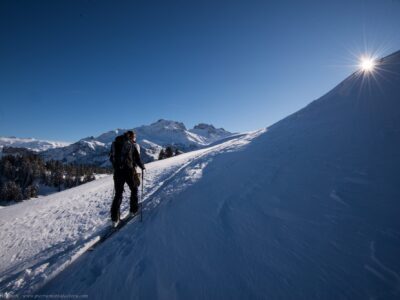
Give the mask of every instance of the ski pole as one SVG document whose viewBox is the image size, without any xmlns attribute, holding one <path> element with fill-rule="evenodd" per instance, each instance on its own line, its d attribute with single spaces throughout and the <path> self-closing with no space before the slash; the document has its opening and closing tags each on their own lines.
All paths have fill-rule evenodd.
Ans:
<svg viewBox="0 0 400 300">
<path fill-rule="evenodd" d="M 141 197 L 140 208 L 140 222 L 142 222 L 143 218 L 142 210 L 143 202 L 143 198 L 144 182 L 144 170 L 142 170 L 142 182 L 141 195 L 140 199 Z"/>
</svg>

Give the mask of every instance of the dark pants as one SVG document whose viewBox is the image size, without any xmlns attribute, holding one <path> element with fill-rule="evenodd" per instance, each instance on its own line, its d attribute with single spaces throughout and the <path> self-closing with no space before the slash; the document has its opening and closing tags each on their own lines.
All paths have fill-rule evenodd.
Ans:
<svg viewBox="0 0 400 300">
<path fill-rule="evenodd" d="M 116 221 L 120 219 L 120 206 L 122 201 L 122 197 L 124 190 L 124 186 L 126 182 L 131 191 L 130 204 L 130 211 L 134 213 L 138 210 L 138 188 L 135 184 L 134 179 L 134 174 L 135 170 L 131 169 L 122 169 L 114 171 L 114 181 L 115 195 L 112 203 L 111 210 L 111 217 L 112 221 Z"/>
</svg>

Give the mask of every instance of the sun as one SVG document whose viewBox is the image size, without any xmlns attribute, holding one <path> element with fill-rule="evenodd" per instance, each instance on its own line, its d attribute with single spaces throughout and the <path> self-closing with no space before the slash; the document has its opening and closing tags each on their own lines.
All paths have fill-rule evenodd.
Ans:
<svg viewBox="0 0 400 300">
<path fill-rule="evenodd" d="M 370 57 L 364 56 L 365 57 L 361 57 L 360 64 L 360 68 L 365 72 L 372 72 L 374 69 L 376 64 L 374 59 Z"/>
</svg>

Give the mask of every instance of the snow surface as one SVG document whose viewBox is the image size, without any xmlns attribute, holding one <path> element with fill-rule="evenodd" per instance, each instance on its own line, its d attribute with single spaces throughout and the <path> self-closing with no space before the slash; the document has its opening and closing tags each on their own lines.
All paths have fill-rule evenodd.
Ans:
<svg viewBox="0 0 400 300">
<path fill-rule="evenodd" d="M 109 211 L 111 204 L 113 192 L 113 183 L 112 176 L 105 176 L 94 181 L 56 194 L 27 201 L 0 210 L 0 236 L 1 246 L 0 269 L 0 295 L 10 296 L 33 292 L 64 269 L 85 252 L 99 237 L 109 225 Z M 165 196 L 176 190 L 170 184 L 178 178 L 183 181 L 180 185 L 180 189 L 193 182 L 201 175 L 201 169 L 197 164 L 204 165 L 202 157 L 210 158 L 219 153 L 236 150 L 245 145 L 263 131 L 258 131 L 246 134 L 224 143 L 208 148 L 187 153 L 168 159 L 147 164 L 146 167 L 143 209 L 145 218 L 155 209 Z M 121 211 L 127 212 L 129 192 L 125 197 Z M 141 226 L 141 224 L 132 224 L 131 226 Z"/>
<path fill-rule="evenodd" d="M 180 175 L 173 177 L 160 193 L 161 206 L 147 214 L 144 224 L 132 224 L 90 255 L 84 256 L 42 289 L 40 293 L 62 293 L 87 294 L 98 299 L 256 299 L 264 298 L 281 299 L 312 299 L 316 298 L 341 299 L 395 299 L 400 297 L 400 220 L 399 216 L 400 120 L 400 52 L 381 60 L 374 77 L 361 72 L 356 72 L 323 97 L 271 127 L 240 151 L 201 157 L 182 169 Z"/>
<path fill-rule="evenodd" d="M 233 140 L 205 149 L 150 164 L 146 183 L 145 216 L 143 223 L 133 222 L 90 253 L 68 257 L 68 263 L 63 265 L 62 253 L 55 254 L 55 259 L 36 258 L 63 247 L 45 235 L 51 234 L 45 222 L 32 227 L 27 219 L 16 228 L 23 234 L 2 231 L 1 242 L 10 241 L 2 248 L 2 264 L 9 264 L 2 269 L 1 292 L 20 293 L 87 295 L 94 299 L 376 299 L 400 299 L 400 221 L 399 217 L 400 181 L 400 51 L 380 61 L 374 76 L 357 71 L 323 97 L 264 131 L 238 136 Z M 111 181 L 109 177 L 60 194 L 44 201 L 67 210 L 47 215 L 52 223 L 59 215 L 71 235 L 70 242 L 92 235 L 105 225 L 111 194 Z M 16 218 L 40 216 L 40 203 L 35 210 L 24 203 L 14 207 L 0 209 L 1 229 L 12 228 Z M 26 257 L 30 263 L 9 262 L 14 252 Z M 39 254 L 32 236 L 42 244 L 51 243 Z M 78 240 L 77 246 L 87 245 L 86 240 Z M 20 246 L 12 246 L 25 237 Z M 46 207 L 41 214 L 53 211 Z M 46 230 L 42 235 L 36 227 Z M 52 272 L 52 264 L 59 267 Z"/>
</svg>

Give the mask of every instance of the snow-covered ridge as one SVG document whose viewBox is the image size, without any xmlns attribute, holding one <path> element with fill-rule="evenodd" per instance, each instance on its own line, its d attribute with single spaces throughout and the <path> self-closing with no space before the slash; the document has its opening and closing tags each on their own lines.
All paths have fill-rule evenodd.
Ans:
<svg viewBox="0 0 400 300">
<path fill-rule="evenodd" d="M 63 147 L 70 145 L 70 143 L 58 141 L 40 140 L 33 138 L 28 138 L 6 137 L 0 137 L 0 150 L 4 147 L 25 148 L 32 151 L 37 152 Z"/>
</svg>

